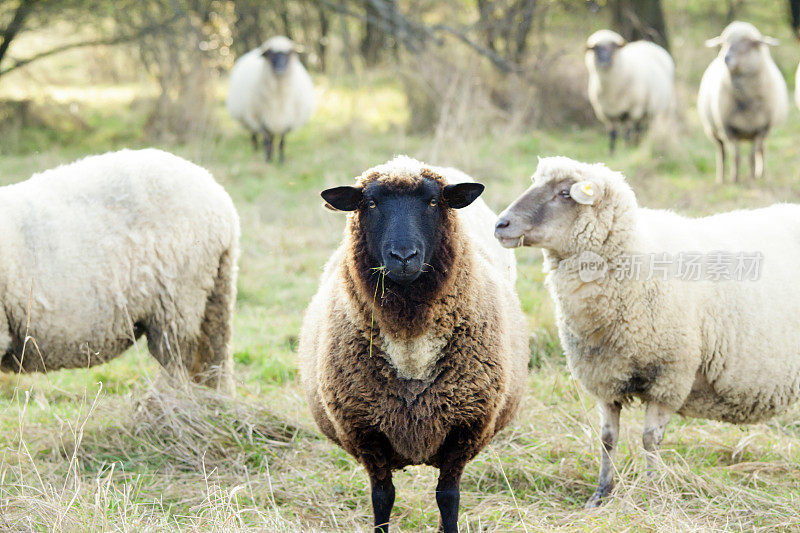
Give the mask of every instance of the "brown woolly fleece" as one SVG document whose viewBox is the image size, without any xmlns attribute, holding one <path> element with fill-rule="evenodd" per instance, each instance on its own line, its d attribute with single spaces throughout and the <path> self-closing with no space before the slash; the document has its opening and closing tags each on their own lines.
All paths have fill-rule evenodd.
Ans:
<svg viewBox="0 0 800 533">
<path fill-rule="evenodd" d="M 382 278 L 368 259 L 357 211 L 349 216 L 343 242 L 326 265 L 320 288 L 307 310 L 300 341 L 301 377 L 314 417 L 324 434 L 353 454 L 378 480 L 390 475 L 391 470 L 414 464 L 427 464 L 456 471 L 459 477 L 464 466 L 510 421 L 518 406 L 526 380 L 529 355 L 527 326 L 509 274 L 498 267 L 503 250 L 490 248 L 466 231 L 461 217 L 491 213 L 485 204 L 473 211 L 445 209 L 439 242 L 433 255 L 432 269 L 406 287 Z M 446 180 L 449 169 L 430 168 L 407 158 L 400 158 L 366 172 L 356 182 L 360 186 L 377 179 L 399 190 L 413 187 L 427 176 L 443 186 L 456 180 Z M 487 215 L 486 231 L 491 232 L 494 215 Z"/>
</svg>

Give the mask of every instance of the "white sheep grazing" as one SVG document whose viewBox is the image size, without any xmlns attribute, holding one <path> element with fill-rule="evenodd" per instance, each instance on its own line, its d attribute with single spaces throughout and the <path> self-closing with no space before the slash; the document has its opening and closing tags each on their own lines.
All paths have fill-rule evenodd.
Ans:
<svg viewBox="0 0 800 533">
<path fill-rule="evenodd" d="M 602 458 L 598 488 L 586 506 L 597 506 L 613 489 L 611 457 L 618 439 L 620 409 L 636 397 L 646 404 L 643 442 L 651 469 L 669 417 L 674 413 L 741 424 L 761 421 L 785 411 L 800 395 L 800 285 L 797 281 L 797 266 L 800 262 L 800 205 L 780 204 L 761 209 L 735 211 L 693 220 L 668 211 L 638 208 L 635 196 L 622 175 L 599 164 L 590 165 L 561 157 L 541 159 L 531 187 L 501 214 L 494 233 L 508 248 L 520 245 L 542 247 L 550 270 L 545 283 L 555 303 L 559 334 L 571 372 L 600 403 L 602 418 Z"/>
<path fill-rule="evenodd" d="M 233 385 L 230 345 L 233 307 L 235 300 L 239 231 L 238 215 L 229 196 L 207 171 L 172 154 L 152 149 L 133 151 L 126 150 L 90 157 L 34 175 L 26 181 L 0 188 L 0 229 L 5 257 L 0 265 L 0 301 L 5 319 L 0 324 L 1 369 L 27 372 L 86 367 L 110 361 L 132 345 L 134 339 L 145 334 L 150 353 L 165 367 L 180 363 L 194 379 L 229 391 Z"/>
<path fill-rule="evenodd" d="M 274 137 L 279 137 L 279 160 L 284 161 L 285 135 L 308 121 L 315 108 L 315 95 L 311 78 L 298 57 L 299 47 L 291 40 L 282 36 L 274 36 L 259 47 L 247 53 L 236 61 L 230 75 L 230 85 L 226 105 L 230 115 L 252 133 L 254 148 L 258 149 L 258 136 L 262 134 L 266 161 L 272 161 Z"/>
<path fill-rule="evenodd" d="M 788 90 L 782 75 L 772 59 L 768 47 L 776 45 L 777 40 L 762 35 L 752 24 L 735 21 L 726 27 L 720 36 L 706 41 L 708 47 L 721 47 L 718 55 L 711 63 L 702 77 L 698 94 L 698 110 L 706 135 L 717 144 L 717 183 L 723 183 L 726 170 L 726 146 L 731 145 L 734 155 L 734 163 L 731 171 L 732 181 L 738 182 L 740 160 L 739 141 L 752 141 L 750 160 L 752 178 L 762 178 L 764 173 L 764 140 L 772 128 L 785 119 L 789 108 Z"/>
<path fill-rule="evenodd" d="M 588 96 L 597 116 L 609 131 L 611 153 L 613 154 L 618 131 L 622 129 L 628 139 L 632 136 L 636 142 L 650 120 L 671 110 L 674 102 L 674 63 L 667 50 L 649 41 L 628 42 L 619 34 L 610 30 L 599 30 L 591 35 L 586 42 L 585 62 L 589 73 Z"/>
</svg>

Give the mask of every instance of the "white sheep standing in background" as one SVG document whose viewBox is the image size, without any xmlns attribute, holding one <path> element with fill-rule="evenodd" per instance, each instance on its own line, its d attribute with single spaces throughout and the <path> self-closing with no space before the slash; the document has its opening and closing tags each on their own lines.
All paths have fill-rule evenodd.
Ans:
<svg viewBox="0 0 800 533">
<path fill-rule="evenodd" d="M 761 209 L 735 211 L 693 220 L 665 210 L 639 209 L 635 196 L 622 175 L 599 164 L 587 164 L 560 157 L 542 159 L 534 176 L 534 184 L 501 214 L 494 233 L 508 248 L 520 245 L 543 247 L 548 269 L 545 283 L 555 303 L 559 334 L 571 372 L 600 403 L 602 418 L 602 460 L 597 490 L 586 506 L 597 506 L 613 489 L 612 456 L 618 439 L 620 410 L 634 398 L 646 403 L 643 443 L 651 470 L 668 421 L 673 413 L 740 424 L 759 422 L 783 412 L 800 398 L 800 283 L 796 280 L 800 255 L 800 205 L 780 204 Z M 691 254 L 702 256 L 691 264 Z"/>
<path fill-rule="evenodd" d="M 245 54 L 236 61 L 230 75 L 230 85 L 226 105 L 231 116 L 251 132 L 254 149 L 258 148 L 258 136 L 262 134 L 266 161 L 272 161 L 274 138 L 279 137 L 279 161 L 284 161 L 285 137 L 287 133 L 300 127 L 308 121 L 315 108 L 315 96 L 311 78 L 298 57 L 299 48 L 293 41 L 283 36 L 274 36 L 259 47 Z"/>
<path fill-rule="evenodd" d="M 618 33 L 604 29 L 594 33 L 587 39 L 585 61 L 589 74 L 588 95 L 597 117 L 608 129 L 610 140 L 610 150 L 613 154 L 618 133 L 621 129 L 628 140 L 632 137 L 637 142 L 650 120 L 671 110 L 674 102 L 674 61 L 665 49 L 649 41 L 628 42 Z"/>
<path fill-rule="evenodd" d="M 726 171 L 726 145 L 733 148 L 734 162 L 731 172 L 732 180 L 737 183 L 739 176 L 740 154 L 738 142 L 743 141 L 752 141 L 750 160 L 751 179 L 761 179 L 764 173 L 764 140 L 774 126 L 786 119 L 789 106 L 788 89 L 780 71 L 772 59 L 768 47 L 777 45 L 777 40 L 762 35 L 752 24 L 735 21 L 726 27 L 720 36 L 707 40 L 705 44 L 709 47 L 721 46 L 719 54 L 711 63 L 702 77 L 698 94 L 698 110 L 706 135 L 717 144 L 716 180 L 723 184 Z"/>
<path fill-rule="evenodd" d="M 230 344 L 239 247 L 239 220 L 231 198 L 206 170 L 169 153 L 150 149 L 135 151 L 126 150 L 87 158 L 36 174 L 26 181 L 0 188 L 0 232 L 4 256 L 0 269 L 0 305 L 5 319 L 0 322 L 0 368 L 5 371 L 26 372 L 88 367 L 110 361 L 131 346 L 135 339 L 145 334 L 149 351 L 164 366 L 173 371 L 183 367 L 194 380 L 229 391 L 233 388 Z"/>
</svg>

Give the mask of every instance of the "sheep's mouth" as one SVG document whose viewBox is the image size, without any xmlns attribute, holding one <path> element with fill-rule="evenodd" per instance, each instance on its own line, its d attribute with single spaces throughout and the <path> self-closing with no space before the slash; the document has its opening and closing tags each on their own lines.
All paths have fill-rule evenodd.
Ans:
<svg viewBox="0 0 800 533">
<path fill-rule="evenodd" d="M 502 246 L 506 248 L 513 248 L 522 247 L 524 243 L 525 237 L 523 233 L 518 236 L 514 237 L 496 235 L 497 239 Z"/>
<path fill-rule="evenodd" d="M 410 270 L 395 269 L 397 270 L 388 269 L 385 276 L 396 283 L 403 285 L 407 285 L 417 280 L 423 272 L 422 269 Z"/>
</svg>

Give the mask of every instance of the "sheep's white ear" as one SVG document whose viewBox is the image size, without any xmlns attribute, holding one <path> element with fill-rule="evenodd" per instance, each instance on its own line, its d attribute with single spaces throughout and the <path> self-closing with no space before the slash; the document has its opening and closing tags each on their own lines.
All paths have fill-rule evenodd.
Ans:
<svg viewBox="0 0 800 533">
<path fill-rule="evenodd" d="M 577 203 L 584 205 L 593 205 L 597 196 L 597 187 L 592 182 L 586 181 L 580 181 L 573 184 L 570 189 L 570 197 Z"/>
<path fill-rule="evenodd" d="M 712 38 L 705 41 L 705 46 L 711 48 L 721 46 L 722 42 L 722 40 L 721 36 L 717 36 L 717 37 Z"/>
<path fill-rule="evenodd" d="M 762 36 L 760 42 L 769 46 L 775 46 L 779 45 L 779 40 L 775 38 L 768 36 Z"/>
</svg>

